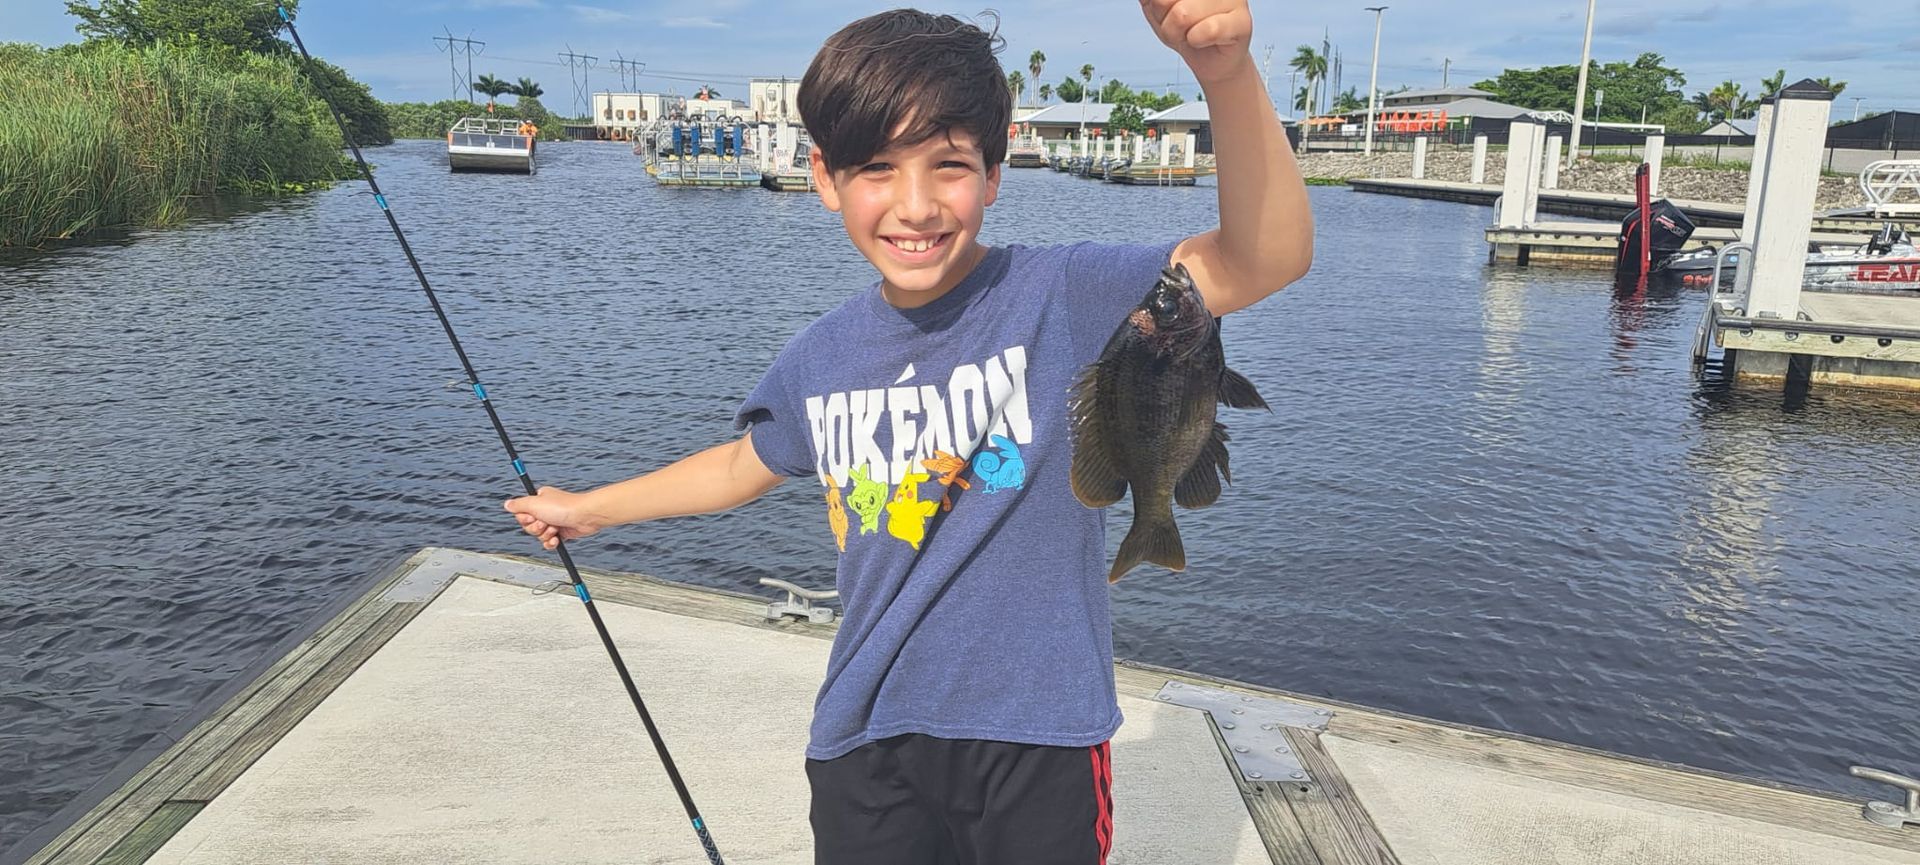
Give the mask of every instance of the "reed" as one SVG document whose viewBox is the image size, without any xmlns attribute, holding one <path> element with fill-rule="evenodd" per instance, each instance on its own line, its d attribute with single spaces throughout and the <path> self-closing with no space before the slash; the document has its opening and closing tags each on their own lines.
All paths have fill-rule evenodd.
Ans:
<svg viewBox="0 0 1920 865">
<path fill-rule="evenodd" d="M 0 45 L 0 247 L 32 246 L 111 227 L 170 224 L 184 218 L 197 200 L 223 191 L 260 190 L 263 184 L 312 183 L 342 176 L 341 138 L 326 110 L 287 59 L 161 45 L 138 48 L 103 42 L 51 50 L 22 45 Z"/>
</svg>

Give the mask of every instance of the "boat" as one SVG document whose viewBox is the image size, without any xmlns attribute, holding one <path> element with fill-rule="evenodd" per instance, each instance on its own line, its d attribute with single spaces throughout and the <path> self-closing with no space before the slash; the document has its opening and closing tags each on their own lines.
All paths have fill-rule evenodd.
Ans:
<svg viewBox="0 0 1920 865">
<path fill-rule="evenodd" d="M 522 132 L 524 121 L 517 119 L 466 117 L 456 122 L 447 134 L 447 153 L 450 170 L 456 172 L 471 171 L 533 174 L 535 170 L 536 136 Z"/>
<path fill-rule="evenodd" d="M 1017 125 L 1010 128 L 1009 143 L 1006 159 L 1006 166 L 1013 168 L 1048 168 L 1048 154 L 1043 140 L 1031 131 L 1021 134 Z"/>
<path fill-rule="evenodd" d="M 771 191 L 813 191 L 815 187 L 812 169 L 812 147 L 809 136 L 802 130 L 784 128 L 775 133 L 775 143 L 771 152 L 771 169 L 763 171 L 760 176 L 760 186 Z"/>
<path fill-rule="evenodd" d="M 1858 291 L 1920 291 L 1920 254 L 1907 231 L 1893 223 L 1888 223 L 1873 237 L 1861 245 L 1809 243 L 1803 285 L 1807 290 L 1853 292 Z M 1710 283 L 1719 249 L 1708 246 L 1673 256 L 1657 266 L 1654 271 L 1680 276 L 1684 283 Z M 1742 256 L 1742 249 L 1727 252 L 1726 266 L 1722 268 L 1722 282 L 1730 279 Z"/>
<path fill-rule="evenodd" d="M 710 188 L 750 188 L 762 185 L 762 175 L 754 148 L 746 146 L 747 128 L 739 117 L 699 119 L 674 119 L 662 124 L 636 142 L 635 152 L 647 158 L 646 171 L 660 186 Z"/>
</svg>

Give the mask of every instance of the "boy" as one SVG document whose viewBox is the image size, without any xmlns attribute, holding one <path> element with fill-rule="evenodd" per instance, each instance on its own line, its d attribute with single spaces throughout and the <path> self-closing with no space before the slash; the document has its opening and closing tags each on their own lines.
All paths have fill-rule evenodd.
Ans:
<svg viewBox="0 0 1920 865">
<path fill-rule="evenodd" d="M 1252 28 L 1246 0 L 1142 0 L 1148 23 L 1190 66 L 1210 106 L 1218 159 L 1220 228 L 1174 244 L 988 248 L 977 241 L 985 209 L 996 198 L 1012 103 L 991 35 L 951 17 L 898 9 L 853 22 L 826 42 L 800 83 L 800 110 L 817 151 L 813 169 L 821 201 L 842 218 L 851 242 L 879 273 L 879 281 L 796 334 L 746 400 L 735 421 L 747 434 L 648 474 L 578 495 L 549 487 L 505 505 L 548 548 L 612 525 L 738 507 L 793 476 L 818 479 L 840 559 L 837 580 L 844 612 L 816 704 L 807 761 L 817 863 L 1084 865 L 1105 861 L 1112 834 L 1107 742 L 1121 721 L 1114 689 L 1102 512 L 1081 507 L 1069 489 L 1068 386 L 1171 260 L 1187 265 L 1215 315 L 1242 309 L 1305 274 L 1311 259 L 1311 227 L 1303 181 L 1247 49 Z"/>
</svg>

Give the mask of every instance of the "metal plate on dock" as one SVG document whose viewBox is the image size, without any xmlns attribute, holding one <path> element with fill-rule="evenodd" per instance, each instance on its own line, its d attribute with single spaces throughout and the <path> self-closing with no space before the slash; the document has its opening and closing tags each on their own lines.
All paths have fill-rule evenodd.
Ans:
<svg viewBox="0 0 1920 865">
<path fill-rule="evenodd" d="M 423 602 L 431 599 L 456 576 L 462 573 L 472 574 L 496 581 L 524 585 L 535 588 L 566 575 L 559 568 L 459 550 L 436 548 L 427 552 L 426 559 L 394 583 L 381 597 L 391 602 Z"/>
<path fill-rule="evenodd" d="M 1237 768 L 1248 781 L 1312 780 L 1286 735 L 1286 727 L 1315 733 L 1324 732 L 1333 713 L 1328 710 L 1274 697 L 1257 697 L 1168 681 L 1156 695 L 1156 700 L 1207 712 L 1229 748 Z"/>
</svg>

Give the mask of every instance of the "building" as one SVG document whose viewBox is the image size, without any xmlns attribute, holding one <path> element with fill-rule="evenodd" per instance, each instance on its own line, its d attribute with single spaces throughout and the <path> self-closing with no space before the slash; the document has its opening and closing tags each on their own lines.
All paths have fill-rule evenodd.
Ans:
<svg viewBox="0 0 1920 865">
<path fill-rule="evenodd" d="M 1077 138 L 1080 129 L 1085 128 L 1088 135 L 1094 134 L 1094 130 L 1103 128 L 1109 119 L 1115 104 L 1092 102 L 1070 102 L 1051 105 L 1032 113 L 1020 121 L 1020 125 L 1038 135 L 1043 142 L 1055 142 Z"/>
<path fill-rule="evenodd" d="M 1450 126 L 1458 122 L 1469 126 L 1477 118 L 1500 121 L 1508 121 L 1534 113 L 1532 109 L 1494 101 L 1490 92 L 1470 87 L 1453 87 L 1440 89 L 1404 91 L 1381 96 L 1375 110 L 1376 119 L 1382 114 L 1417 117 L 1423 114 L 1432 117 L 1443 111 Z M 1349 123 L 1363 123 L 1367 113 L 1366 107 L 1344 114 Z"/>
<path fill-rule="evenodd" d="M 597 138 L 628 138 L 636 130 L 674 110 L 680 102 L 679 98 L 655 93 L 619 93 L 604 91 L 592 94 L 593 103 L 592 116 Z"/>
<path fill-rule="evenodd" d="M 1749 118 L 1723 120 L 1705 129 L 1701 134 L 1705 136 L 1728 137 L 1754 137 L 1757 133 L 1757 119 Z"/>
<path fill-rule="evenodd" d="M 798 102 L 799 78 L 780 77 L 776 78 L 754 78 L 749 81 L 748 107 L 754 112 L 748 119 L 757 122 L 771 124 L 801 124 Z"/>
</svg>

